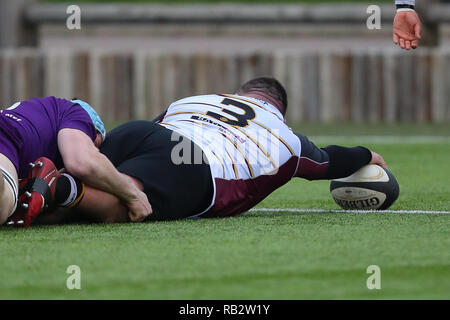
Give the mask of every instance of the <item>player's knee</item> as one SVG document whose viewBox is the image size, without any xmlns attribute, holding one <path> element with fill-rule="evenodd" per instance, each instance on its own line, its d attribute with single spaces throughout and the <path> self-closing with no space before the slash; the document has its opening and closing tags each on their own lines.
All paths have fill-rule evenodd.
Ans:
<svg viewBox="0 0 450 320">
<path fill-rule="evenodd" d="M 0 225 L 5 224 L 10 215 L 13 209 L 13 205 L 12 201 L 4 201 L 2 200 L 4 199 L 0 200 Z"/>
<path fill-rule="evenodd" d="M 2 225 L 7 222 L 8 217 L 8 213 L 6 211 L 2 210 L 0 210 L 0 225 Z"/>
<path fill-rule="evenodd" d="M 6 221 L 8 217 L 7 209 L 6 211 L 5 209 L 6 204 L 7 206 L 7 199 L 3 199 L 5 198 L 4 195 L 5 184 L 4 179 L 0 178 L 0 225 L 4 224 Z"/>
<path fill-rule="evenodd" d="M 4 224 L 7 220 L 11 213 L 14 207 L 14 196 L 6 185 L 5 179 L 0 178 L 0 225 Z"/>
</svg>

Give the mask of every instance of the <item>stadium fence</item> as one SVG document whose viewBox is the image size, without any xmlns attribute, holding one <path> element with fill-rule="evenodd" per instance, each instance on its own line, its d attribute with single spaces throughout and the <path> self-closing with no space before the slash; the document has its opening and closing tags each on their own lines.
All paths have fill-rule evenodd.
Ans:
<svg viewBox="0 0 450 320">
<path fill-rule="evenodd" d="M 133 53 L 116 53 L 104 51 L 74 52 L 66 50 L 4 49 L 0 51 L 0 106 L 7 107 L 17 101 L 37 96 L 52 95 L 69 98 L 76 97 L 88 101 L 97 108 L 106 121 L 121 121 L 133 119 L 151 119 L 161 113 L 171 102 L 183 97 L 198 94 L 233 92 L 245 81 L 253 77 L 268 75 L 274 76 L 286 85 L 289 96 L 288 120 L 328 123 L 343 121 L 381 123 L 411 122 L 424 123 L 441 123 L 450 122 L 450 53 L 442 49 L 418 49 L 412 54 L 405 54 L 398 50 L 362 51 L 330 50 L 314 51 L 294 51 L 248 52 L 223 54 L 179 53 L 152 51 L 137 51 Z"/>
</svg>

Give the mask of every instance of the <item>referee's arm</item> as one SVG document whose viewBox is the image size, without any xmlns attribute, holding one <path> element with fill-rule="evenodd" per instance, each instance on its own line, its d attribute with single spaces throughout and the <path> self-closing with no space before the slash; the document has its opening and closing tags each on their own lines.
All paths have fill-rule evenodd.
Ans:
<svg viewBox="0 0 450 320">
<path fill-rule="evenodd" d="M 413 10 L 415 6 L 415 0 L 395 0 L 395 3 L 397 7 L 398 10 L 399 6 L 411 6 Z"/>
<path fill-rule="evenodd" d="M 319 148 L 305 136 L 296 133 L 301 143 L 301 154 L 300 163 L 297 170 L 296 177 L 304 178 L 310 180 L 337 179 L 347 177 L 369 163 L 378 164 L 384 167 L 387 166 L 382 157 L 366 148 L 361 146 L 349 148 L 340 146 L 333 145 L 323 148 Z"/>
<path fill-rule="evenodd" d="M 398 45 L 403 49 L 407 50 L 414 49 L 418 47 L 418 42 L 421 38 L 421 22 L 419 17 L 415 11 L 415 0 L 396 0 L 395 3 L 396 5 L 397 13 L 394 19 L 393 28 L 393 39 L 394 43 Z"/>
</svg>

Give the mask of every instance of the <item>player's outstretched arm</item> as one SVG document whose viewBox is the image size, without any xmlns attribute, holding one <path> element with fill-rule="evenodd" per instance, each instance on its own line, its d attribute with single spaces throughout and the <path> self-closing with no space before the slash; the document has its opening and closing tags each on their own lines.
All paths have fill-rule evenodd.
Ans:
<svg viewBox="0 0 450 320">
<path fill-rule="evenodd" d="M 75 211 L 77 219 L 81 219 L 90 222 L 113 223 L 122 223 L 130 221 L 128 209 L 117 197 L 113 195 L 88 186 L 86 187 L 84 196 L 81 202 L 73 211 Z"/>
<path fill-rule="evenodd" d="M 393 28 L 393 39 L 394 43 L 398 45 L 403 49 L 407 50 L 414 49 L 418 47 L 419 40 L 421 39 L 421 22 L 419 17 L 415 10 L 415 0 L 396 0 L 397 13 L 394 19 Z"/>
<path fill-rule="evenodd" d="M 71 208 L 61 207 L 57 207 L 43 215 L 38 215 L 33 221 L 33 225 L 49 225 L 75 223 L 119 223 L 130 222 L 129 210 L 119 198 L 112 194 L 87 186 L 85 186 L 85 191 L 81 201 L 76 206 Z M 139 190 L 145 189 L 139 180 L 123 174 L 121 174 L 126 178 L 133 182 L 137 186 Z"/>
<path fill-rule="evenodd" d="M 301 159 L 296 176 L 310 180 L 335 179 L 343 178 L 352 174 L 367 164 L 376 164 L 386 168 L 385 160 L 378 154 L 366 148 L 361 146 L 350 148 L 334 145 L 323 148 L 319 148 L 306 137 L 300 134 L 296 134 L 300 140 L 301 144 Z"/>
<path fill-rule="evenodd" d="M 88 185 L 100 190 L 114 195 L 125 202 L 129 210 L 129 217 L 131 221 L 143 221 L 152 211 L 146 195 L 141 191 L 128 179 L 117 171 L 111 162 L 102 154 L 98 150 L 86 134 L 76 129 L 62 129 L 58 134 L 58 146 L 63 159 L 64 165 L 67 171 L 75 176 Z"/>
</svg>

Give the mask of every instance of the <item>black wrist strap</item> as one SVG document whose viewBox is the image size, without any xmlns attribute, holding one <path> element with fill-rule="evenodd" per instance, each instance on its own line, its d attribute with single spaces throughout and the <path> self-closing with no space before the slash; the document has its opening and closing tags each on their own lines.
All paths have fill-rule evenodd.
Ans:
<svg viewBox="0 0 450 320">
<path fill-rule="evenodd" d="M 396 9 L 410 9 L 415 10 L 415 6 L 414 5 L 402 4 L 398 4 L 397 6 L 396 4 Z"/>
</svg>

